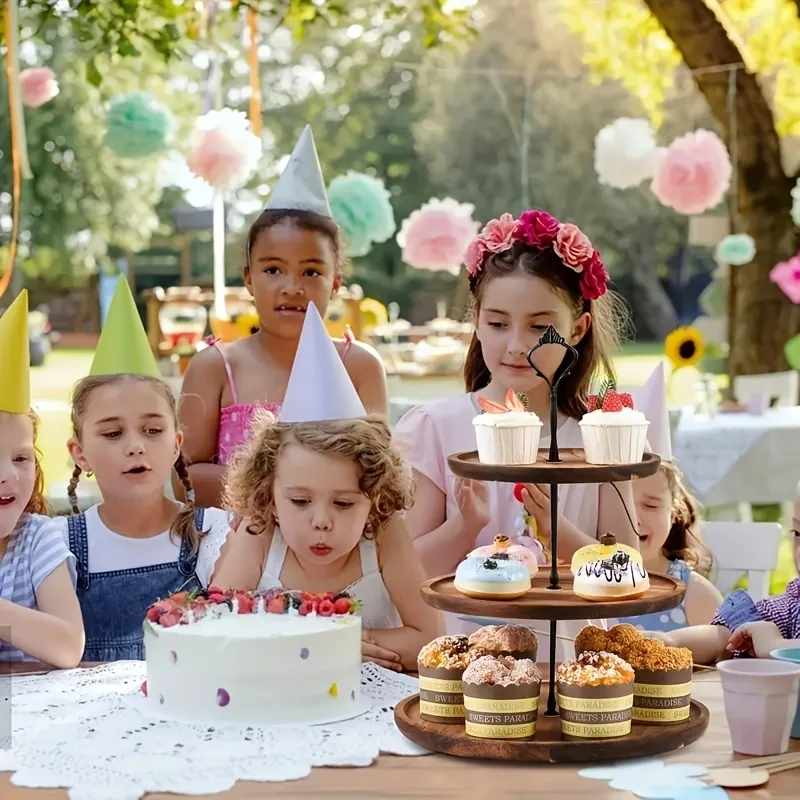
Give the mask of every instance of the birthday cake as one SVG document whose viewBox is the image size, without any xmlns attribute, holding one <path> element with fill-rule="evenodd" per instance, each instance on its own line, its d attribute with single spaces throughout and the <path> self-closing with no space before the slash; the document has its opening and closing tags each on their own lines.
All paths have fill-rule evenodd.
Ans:
<svg viewBox="0 0 800 800">
<path fill-rule="evenodd" d="M 355 716 L 363 710 L 360 696 L 361 624 L 357 602 L 346 593 L 319 595 L 273 588 L 264 592 L 224 591 L 210 587 L 207 592 L 176 594 L 149 607 L 144 625 L 147 679 L 143 689 L 150 703 L 166 716 L 187 721 L 262 724 L 325 724 Z"/>
</svg>

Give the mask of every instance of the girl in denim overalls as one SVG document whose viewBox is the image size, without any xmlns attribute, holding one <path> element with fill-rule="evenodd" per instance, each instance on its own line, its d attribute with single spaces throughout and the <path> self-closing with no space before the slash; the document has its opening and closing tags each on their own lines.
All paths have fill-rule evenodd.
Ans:
<svg viewBox="0 0 800 800">
<path fill-rule="evenodd" d="M 191 591 L 207 587 L 220 544 L 228 530 L 228 515 L 220 509 L 195 509 L 192 500 L 193 493 L 181 452 L 174 398 L 168 385 L 153 377 L 127 374 L 89 377 L 78 383 L 73 394 L 73 437 L 68 445 L 76 465 L 68 490 L 75 515 L 64 519 L 70 548 L 77 560 L 77 589 L 87 637 L 83 661 L 110 661 L 143 658 L 142 625 L 147 606 L 180 590 Z M 104 502 L 80 514 L 75 491 L 81 471 L 95 473 Z M 164 488 L 173 468 L 184 482 L 189 500 L 184 506 L 165 496 Z M 214 547 L 204 547 L 204 535 L 215 528 Z"/>
</svg>

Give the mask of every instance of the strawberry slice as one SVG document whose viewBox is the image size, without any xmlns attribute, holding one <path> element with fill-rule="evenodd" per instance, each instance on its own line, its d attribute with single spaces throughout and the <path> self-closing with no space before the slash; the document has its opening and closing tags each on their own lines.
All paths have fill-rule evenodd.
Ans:
<svg viewBox="0 0 800 800">
<path fill-rule="evenodd" d="M 496 402 L 484 397 L 479 396 L 478 401 L 481 408 L 484 412 L 496 414 L 499 413 L 507 413 L 509 409 L 504 405 Z"/>
<path fill-rule="evenodd" d="M 513 391 L 509 389 L 506 395 L 505 402 L 508 409 L 512 411 L 518 411 L 525 412 L 525 408 L 519 396 Z"/>
</svg>

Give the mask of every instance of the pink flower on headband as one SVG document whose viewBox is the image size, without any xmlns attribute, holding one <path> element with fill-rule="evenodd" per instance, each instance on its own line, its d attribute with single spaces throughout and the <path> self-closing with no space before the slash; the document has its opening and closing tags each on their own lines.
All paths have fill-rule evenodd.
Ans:
<svg viewBox="0 0 800 800">
<path fill-rule="evenodd" d="M 488 253 L 500 253 L 511 248 L 514 240 L 518 225 L 517 221 L 510 213 L 505 213 L 498 219 L 489 221 L 484 227 L 478 237 L 473 240 L 468 247 L 464 259 L 469 277 L 475 276 L 480 269 Z"/>
<path fill-rule="evenodd" d="M 589 260 L 593 253 L 593 248 L 589 239 L 575 224 L 565 223 L 560 226 L 553 245 L 554 252 L 561 258 L 565 265 L 579 273 L 583 271 L 585 262 Z"/>
<path fill-rule="evenodd" d="M 467 248 L 464 258 L 464 262 L 466 266 L 468 275 L 471 279 L 476 277 L 480 271 L 488 251 L 483 242 L 479 236 L 471 241 Z"/>
<path fill-rule="evenodd" d="M 557 236 L 560 224 L 553 216 L 544 211 L 537 209 L 525 211 L 519 218 L 517 234 L 516 238 L 533 247 L 543 249 L 552 244 Z"/>
<path fill-rule="evenodd" d="M 590 259 L 585 263 L 581 275 L 580 286 L 583 297 L 588 300 L 596 300 L 605 294 L 607 290 L 608 276 L 599 253 L 595 250 L 592 254 Z"/>
</svg>

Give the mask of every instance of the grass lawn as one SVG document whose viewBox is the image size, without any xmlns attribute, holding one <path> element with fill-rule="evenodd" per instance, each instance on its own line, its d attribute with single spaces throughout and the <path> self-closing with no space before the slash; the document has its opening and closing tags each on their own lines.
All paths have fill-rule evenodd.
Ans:
<svg viewBox="0 0 800 800">
<path fill-rule="evenodd" d="M 71 466 L 65 444 L 71 434 L 69 414 L 69 399 L 72 386 L 79 379 L 88 373 L 93 355 L 91 350 L 56 349 L 47 360 L 45 366 L 31 370 L 32 398 L 41 418 L 39 446 L 43 456 L 44 471 L 49 485 L 67 483 L 71 475 Z M 627 345 L 616 362 L 619 385 L 625 387 L 641 386 L 664 356 L 661 343 Z M 773 574 L 772 590 L 775 594 L 784 590 L 787 581 L 795 576 L 790 540 L 785 539 L 781 545 L 778 567 Z M 697 375 L 691 369 L 678 373 L 670 383 L 670 400 L 675 403 L 692 403 L 692 384 Z M 777 507 L 756 508 L 756 520 L 773 521 L 778 519 L 779 511 Z"/>
</svg>

